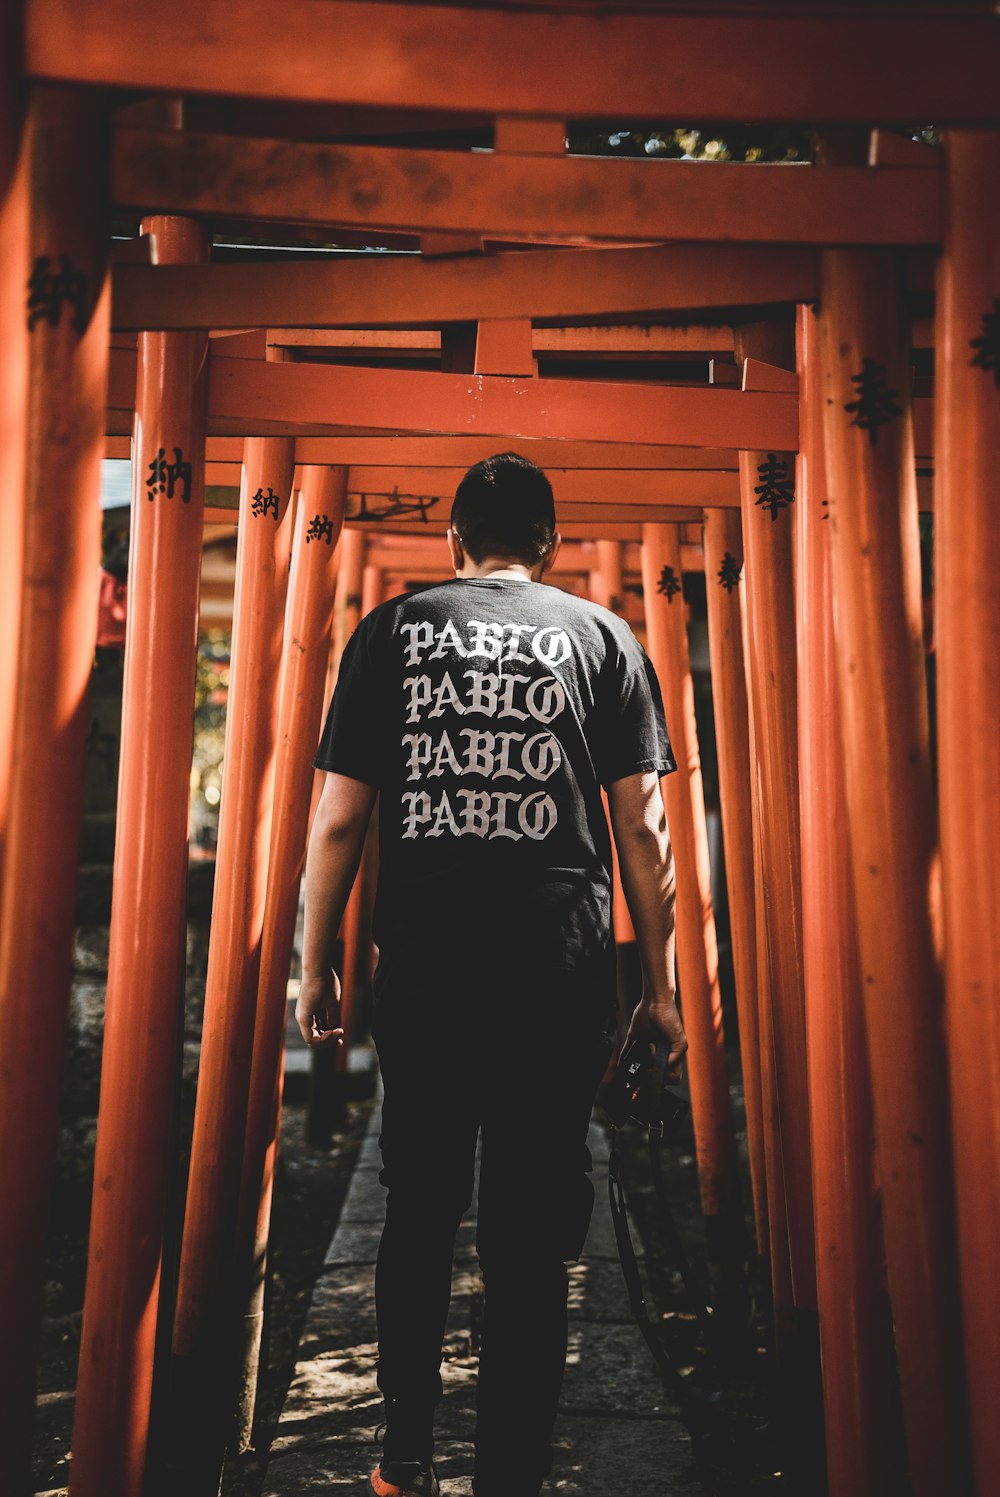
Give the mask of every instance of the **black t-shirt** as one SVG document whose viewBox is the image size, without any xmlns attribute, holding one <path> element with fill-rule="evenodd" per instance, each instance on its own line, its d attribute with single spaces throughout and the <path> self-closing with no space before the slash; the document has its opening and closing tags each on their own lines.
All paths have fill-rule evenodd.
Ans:
<svg viewBox="0 0 1000 1497">
<path fill-rule="evenodd" d="M 314 765 L 378 787 L 380 861 L 373 934 L 381 954 L 375 989 L 413 977 L 418 962 L 441 972 L 478 965 L 480 971 L 572 972 L 605 993 L 613 977 L 611 845 L 600 787 L 644 770 L 675 770 L 656 674 L 630 628 L 612 612 L 548 585 L 509 578 L 457 579 L 381 605 L 361 621 L 344 650 L 338 680 Z"/>
</svg>

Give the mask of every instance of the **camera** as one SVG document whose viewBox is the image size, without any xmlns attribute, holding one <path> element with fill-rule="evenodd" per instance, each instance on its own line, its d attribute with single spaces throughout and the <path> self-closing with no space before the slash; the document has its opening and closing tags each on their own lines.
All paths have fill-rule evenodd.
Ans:
<svg viewBox="0 0 1000 1497">
<path fill-rule="evenodd" d="M 597 1099 L 615 1128 L 621 1128 L 631 1119 L 656 1134 L 671 1135 L 690 1110 L 687 1100 L 663 1084 L 670 1051 L 664 1046 L 658 1046 L 651 1055 L 651 1041 L 637 1037 L 627 1046 L 620 1059 L 614 1076 L 599 1092 Z"/>
</svg>

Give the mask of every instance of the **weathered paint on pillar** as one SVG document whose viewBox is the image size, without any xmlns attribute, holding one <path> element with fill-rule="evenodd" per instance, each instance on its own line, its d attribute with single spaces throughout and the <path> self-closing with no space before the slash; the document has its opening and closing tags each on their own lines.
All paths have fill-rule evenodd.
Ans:
<svg viewBox="0 0 1000 1497">
<path fill-rule="evenodd" d="M 745 600 L 741 517 L 737 510 L 705 510 L 704 547 L 710 657 L 725 858 L 748 1143 L 757 1248 L 764 1258 L 769 1254 L 767 1196 L 761 1087 L 753 853 L 752 796 L 747 690 L 743 643 Z"/>
<path fill-rule="evenodd" d="M 1000 1276 L 997 1272 L 997 1238 L 1000 1213 L 1000 761 L 997 749 L 997 704 L 1000 699 L 1000 527 L 997 523 L 997 476 L 1000 471 L 1000 214 L 996 189 L 1000 174 L 1000 133 L 952 131 L 945 136 L 945 237 L 937 284 L 935 480 L 937 685 L 944 926 L 945 1016 L 951 1080 L 960 1277 L 977 1492 L 1000 1492 Z"/>
<path fill-rule="evenodd" d="M 319 738 L 339 554 L 337 545 L 306 543 L 305 536 L 313 515 L 324 514 L 333 521 L 335 536 L 340 533 L 346 496 L 347 468 L 305 467 L 297 509 L 280 681 L 274 796 L 251 1073 L 237 1231 L 237 1274 L 250 1264 L 250 1289 L 244 1326 L 244 1367 L 239 1405 L 241 1445 L 246 1448 L 250 1441 L 263 1314 L 263 1298 L 280 1105 L 281 1068 L 287 1007 L 286 992 L 298 907 L 298 894 L 304 860 L 314 753 Z"/>
<path fill-rule="evenodd" d="M 74 1432 L 73 1497 L 133 1497 L 142 1489 L 184 991 L 189 795 L 202 532 L 207 341 L 204 334 L 151 333 L 139 335 L 137 396 L 133 437 L 133 482 L 122 735 L 101 1093 L 87 1280 Z M 186 263 L 206 258 L 204 230 L 190 220 L 154 217 L 143 222 L 155 263 Z"/>
<path fill-rule="evenodd" d="M 26 286 L 29 278 L 29 218 L 27 142 L 23 114 L 23 85 L 19 73 L 20 40 L 18 7 L 9 4 L 0 11 L 0 267 L 0 513 L 4 542 L 0 552 L 0 878 L 2 868 L 14 721 L 23 558 L 25 467 L 27 445 L 29 336 L 25 311 Z"/>
<path fill-rule="evenodd" d="M 766 930 L 770 985 L 758 989 L 761 1004 L 769 1003 L 773 1048 L 763 1062 L 774 1067 L 777 1111 L 780 1121 L 786 1220 L 793 1300 L 797 1308 L 816 1309 L 815 1264 L 801 948 L 800 851 L 798 788 L 795 634 L 792 529 L 794 494 L 794 457 L 788 453 L 740 451 L 739 458 L 748 623 L 747 671 L 761 794 L 760 837 L 762 884 L 757 888 Z M 758 358 L 778 366 L 791 358 L 791 345 L 784 328 L 761 325 L 736 330 L 738 358 Z"/>
<path fill-rule="evenodd" d="M 817 1258 L 817 1277 L 830 1497 L 880 1497 L 891 1485 L 888 1395 L 893 1374 L 888 1309 L 882 1289 L 882 1238 L 875 1179 L 874 1130 L 851 872 L 830 580 L 818 334 L 813 310 L 798 308 L 798 359 L 800 390 L 800 446 L 796 494 L 796 560 L 804 979 Z"/>
<path fill-rule="evenodd" d="M 82 809 L 88 686 L 96 635 L 100 538 L 100 460 L 102 456 L 109 317 L 103 111 L 99 98 L 47 86 L 32 93 L 27 124 L 31 267 L 13 315 L 30 342 L 26 457 L 22 372 L 15 343 L 11 414 L 24 483 L 23 578 L 13 729 L 9 747 L 9 799 L 2 885 L 4 894 L 0 935 L 0 1193 L 4 1220 L 0 1238 L 0 1490 L 26 1489 L 42 1264 L 51 1170 L 58 1134 L 59 1085 L 71 978 L 79 829 Z M 23 204 L 11 202 L 15 224 L 23 228 Z M 26 270 L 14 242 L 15 270 Z M 21 502 L 16 492 L 2 502 Z"/>
<path fill-rule="evenodd" d="M 220 1289 L 232 1256 L 234 1215 L 238 1207 L 263 923 L 274 772 L 275 723 L 291 528 L 286 516 L 291 490 L 294 446 L 290 438 L 250 438 L 245 442 L 241 484 L 231 672 L 226 721 L 225 762 L 198 1085 L 173 1337 L 175 1354 L 193 1356 L 215 1317 Z M 316 545 L 334 546 L 332 531 L 310 519 Z"/>
<path fill-rule="evenodd" d="M 714 915 L 711 902 L 709 855 L 686 623 L 686 606 L 681 588 L 680 542 L 676 525 L 649 524 L 642 528 L 642 579 L 649 653 L 663 690 L 665 713 L 679 770 L 663 780 L 664 796 L 677 870 L 677 962 L 681 1005 L 689 1044 L 688 1061 L 702 1209 L 707 1218 L 716 1217 L 724 1210 L 735 1181 L 736 1154 L 726 1067 Z"/>
<path fill-rule="evenodd" d="M 936 828 L 930 774 L 908 337 L 897 260 L 891 252 L 822 250 L 820 325 L 834 612 L 850 834 L 890 1291 L 914 1497 L 964 1490 L 968 1453 L 961 1355 L 941 979 L 929 901 L 937 870 Z"/>
</svg>

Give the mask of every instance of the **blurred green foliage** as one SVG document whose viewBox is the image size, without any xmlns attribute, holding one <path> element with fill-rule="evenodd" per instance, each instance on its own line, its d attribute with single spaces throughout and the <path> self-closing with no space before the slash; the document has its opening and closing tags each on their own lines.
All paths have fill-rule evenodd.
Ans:
<svg viewBox="0 0 1000 1497">
<path fill-rule="evenodd" d="M 585 123 L 571 128 L 569 134 L 569 152 L 575 154 L 645 158 L 755 162 L 808 162 L 813 157 L 810 130 L 799 127 L 752 126 L 703 124 L 698 126 L 625 127 L 609 132 Z"/>
<path fill-rule="evenodd" d="M 583 122 L 569 129 L 569 150 L 571 154 L 644 158 L 747 162 L 791 163 L 812 161 L 814 152 L 812 131 L 808 127 L 759 124 L 709 123 L 679 126 L 626 125 L 608 133 L 605 123 Z M 903 132 L 912 138 L 934 146 L 939 145 L 939 130 L 932 126 L 912 126 Z"/>
</svg>

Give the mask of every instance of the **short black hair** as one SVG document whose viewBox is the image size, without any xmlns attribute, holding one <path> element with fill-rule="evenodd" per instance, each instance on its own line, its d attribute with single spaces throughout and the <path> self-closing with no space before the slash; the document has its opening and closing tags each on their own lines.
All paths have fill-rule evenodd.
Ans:
<svg viewBox="0 0 1000 1497">
<path fill-rule="evenodd" d="M 451 513 L 451 526 L 459 536 L 468 555 L 476 563 L 491 555 L 514 558 L 532 567 L 547 555 L 551 547 L 555 529 L 555 513 L 552 486 L 542 469 L 528 459 L 513 451 L 492 456 L 470 468 L 458 486 Z"/>
</svg>

